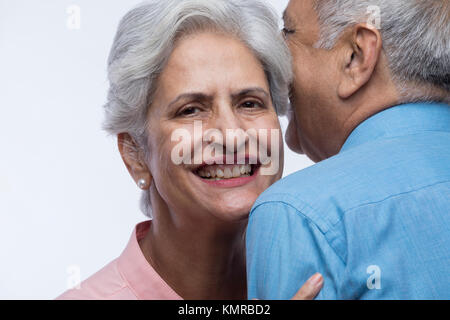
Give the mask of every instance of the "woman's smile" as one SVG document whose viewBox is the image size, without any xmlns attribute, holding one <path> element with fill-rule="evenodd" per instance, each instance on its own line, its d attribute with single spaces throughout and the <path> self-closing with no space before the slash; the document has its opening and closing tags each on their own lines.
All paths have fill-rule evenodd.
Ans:
<svg viewBox="0 0 450 320">
<path fill-rule="evenodd" d="M 259 169 L 260 164 L 233 164 L 217 165 L 205 165 L 193 173 L 209 186 L 217 187 L 230 188 L 243 186 L 256 179 L 258 175 Z"/>
</svg>

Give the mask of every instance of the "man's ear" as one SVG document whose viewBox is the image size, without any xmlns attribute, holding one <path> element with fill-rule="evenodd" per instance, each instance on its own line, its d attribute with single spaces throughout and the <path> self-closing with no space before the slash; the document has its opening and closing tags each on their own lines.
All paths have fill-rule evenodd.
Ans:
<svg viewBox="0 0 450 320">
<path fill-rule="evenodd" d="M 379 60 L 382 48 L 382 38 L 379 30 L 370 24 L 362 23 L 352 27 L 352 31 L 346 34 L 343 39 L 344 45 L 342 48 L 344 55 L 343 71 L 341 80 L 338 89 L 338 94 L 341 99 L 347 99 L 359 91 L 362 87 L 368 83 L 374 74 L 375 69 Z"/>
<path fill-rule="evenodd" d="M 150 171 L 147 166 L 144 160 L 144 156 L 142 151 L 137 144 L 130 134 L 126 133 L 119 133 L 118 136 L 118 147 L 122 158 L 130 174 L 135 181 L 141 189 L 147 189 L 151 186 L 152 177 Z M 146 183 L 139 183 L 140 180 Z"/>
</svg>

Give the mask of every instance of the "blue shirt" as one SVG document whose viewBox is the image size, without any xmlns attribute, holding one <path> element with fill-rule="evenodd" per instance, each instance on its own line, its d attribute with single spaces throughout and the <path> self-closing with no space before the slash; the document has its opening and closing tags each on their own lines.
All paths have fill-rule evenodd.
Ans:
<svg viewBox="0 0 450 320">
<path fill-rule="evenodd" d="M 251 212 L 246 236 L 248 289 L 248 298 L 271 299 L 290 299 L 310 276 L 319 271 L 324 277 L 324 287 L 316 299 L 450 299 L 450 105 L 435 103 L 419 103 L 393 107 L 375 115 L 358 126 L 351 134 L 338 155 L 284 178 L 265 191 L 256 201 Z"/>
</svg>

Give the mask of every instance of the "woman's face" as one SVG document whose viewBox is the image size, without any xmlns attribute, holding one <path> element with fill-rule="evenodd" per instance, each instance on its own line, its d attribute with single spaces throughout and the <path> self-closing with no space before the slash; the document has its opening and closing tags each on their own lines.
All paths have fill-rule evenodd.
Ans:
<svg viewBox="0 0 450 320">
<path fill-rule="evenodd" d="M 227 36 L 211 33 L 199 33 L 179 40 L 158 80 L 157 89 L 148 112 L 149 157 L 147 164 L 153 179 L 152 192 L 156 192 L 156 199 L 160 199 L 174 212 L 192 212 L 198 219 L 213 215 L 220 220 L 234 221 L 246 218 L 256 198 L 267 188 L 281 177 L 283 162 L 283 146 L 281 132 L 277 115 L 272 104 L 269 87 L 262 65 L 249 49 L 239 41 Z M 279 166 L 272 164 L 261 165 L 262 160 L 249 141 L 267 149 L 267 153 L 272 157 L 272 161 L 278 161 Z M 227 128 L 228 136 L 238 128 L 250 134 L 251 139 L 228 139 L 235 146 L 227 145 Z M 214 129 L 214 138 L 208 140 L 204 133 L 213 132 L 209 129 Z M 262 172 L 270 166 L 276 169 L 271 172 Z M 217 134 L 222 133 L 223 142 Z M 259 129 L 266 129 L 257 134 Z"/>
</svg>

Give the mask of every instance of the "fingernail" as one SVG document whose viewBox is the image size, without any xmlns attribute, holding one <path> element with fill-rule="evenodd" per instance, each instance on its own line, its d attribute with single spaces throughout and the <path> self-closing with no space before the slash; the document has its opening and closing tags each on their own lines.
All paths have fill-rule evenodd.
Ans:
<svg viewBox="0 0 450 320">
<path fill-rule="evenodd" d="M 310 280 L 310 284 L 315 287 L 320 286 L 322 282 L 323 279 L 321 274 L 319 273 L 315 274 Z"/>
</svg>

